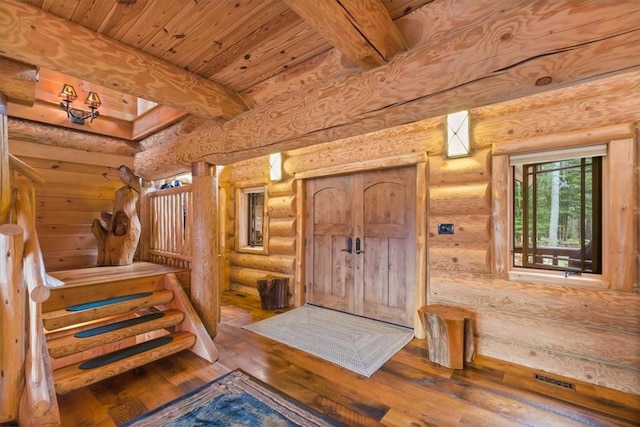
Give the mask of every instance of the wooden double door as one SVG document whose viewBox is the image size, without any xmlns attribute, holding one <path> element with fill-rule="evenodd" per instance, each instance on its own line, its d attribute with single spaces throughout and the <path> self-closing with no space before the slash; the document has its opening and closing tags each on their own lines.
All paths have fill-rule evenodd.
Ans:
<svg viewBox="0 0 640 427">
<path fill-rule="evenodd" d="M 415 275 L 415 249 L 416 173 L 415 167 L 401 168 L 313 179 L 307 182 L 306 257 L 306 279 L 307 301 L 313 304 L 413 328 L 415 314 L 414 297 Z"/>
</svg>

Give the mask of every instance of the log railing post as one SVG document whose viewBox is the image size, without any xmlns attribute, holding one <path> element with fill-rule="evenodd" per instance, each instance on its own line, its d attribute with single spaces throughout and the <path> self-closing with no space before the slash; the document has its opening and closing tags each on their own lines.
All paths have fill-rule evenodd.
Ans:
<svg viewBox="0 0 640 427">
<path fill-rule="evenodd" d="M 217 226 L 218 222 L 217 189 L 217 176 L 215 166 L 204 162 L 198 162 L 192 164 L 193 210 L 191 281 L 191 299 L 193 305 L 212 338 L 216 336 L 220 299 L 219 295 L 218 262 L 218 239 Z"/>
<path fill-rule="evenodd" d="M 0 273 L 0 289 L 2 337 L 2 341 L 0 349 L 3 374 L 0 378 L 0 395 L 2 399 L 0 406 L 0 424 L 6 424 L 17 420 L 20 400 L 24 386 L 24 373 L 26 340 L 25 333 L 26 291 L 23 286 L 22 272 L 23 258 L 23 231 L 20 226 L 13 224 L 1 224 L 0 229 Z"/>
<path fill-rule="evenodd" d="M 29 293 L 28 304 L 28 347 L 29 351 L 27 355 L 27 389 L 29 396 L 29 405 L 30 413 L 34 416 L 42 416 L 51 408 L 51 399 L 48 388 L 48 380 L 45 376 L 45 357 L 42 351 L 42 345 L 44 338 L 42 319 L 42 305 L 49 297 L 50 291 L 46 284 L 46 274 L 42 254 L 36 232 L 34 203 L 35 195 L 32 183 L 29 188 L 25 187 L 18 188 L 15 203 L 17 221 L 24 231 L 24 265 L 23 278 Z"/>
<path fill-rule="evenodd" d="M 7 99 L 1 92 L 0 94 L 0 224 L 4 224 L 9 222 L 9 215 L 11 200 L 11 173 L 9 163 L 8 130 L 6 111 Z"/>
</svg>

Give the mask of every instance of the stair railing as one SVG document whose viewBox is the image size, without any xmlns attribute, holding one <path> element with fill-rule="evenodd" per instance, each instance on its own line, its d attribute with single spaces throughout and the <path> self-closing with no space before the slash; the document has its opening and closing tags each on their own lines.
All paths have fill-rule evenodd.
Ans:
<svg viewBox="0 0 640 427">
<path fill-rule="evenodd" d="M 29 293 L 28 306 L 28 349 L 26 365 L 26 381 L 32 413 L 37 416 L 43 416 L 49 409 L 51 404 L 45 370 L 43 352 L 43 346 L 45 342 L 42 320 L 42 305 L 49 297 L 50 291 L 46 284 L 46 276 L 43 258 L 36 232 L 33 207 L 35 198 L 33 186 L 31 183 L 28 188 L 23 186 L 16 189 L 14 194 L 17 224 L 23 228 L 24 250 L 23 255 L 24 259 L 23 272 L 24 281 Z"/>
<path fill-rule="evenodd" d="M 27 306 L 14 312 L 15 317 L 19 315 L 21 319 L 12 320 L 27 327 L 27 337 L 22 336 L 20 340 L 26 347 L 26 352 L 18 357 L 24 364 L 23 369 L 26 389 L 15 388 L 12 392 L 12 401 L 27 398 L 28 414 L 20 413 L 20 418 L 34 420 L 40 417 L 47 417 L 48 423 L 54 425 L 60 423 L 56 397 L 49 392 L 53 387 L 47 350 L 42 319 L 42 303 L 48 299 L 50 292 L 42 254 L 36 232 L 35 217 L 35 185 L 44 185 L 44 179 L 40 173 L 22 161 L 9 154 L 8 160 L 11 176 L 11 201 L 12 209 L 11 222 L 21 229 L 20 261 L 16 256 L 13 262 L 22 264 L 16 266 L 16 271 L 21 271 L 21 276 L 14 284 L 16 294 L 23 294 L 17 290 L 27 289 L 29 297 Z M 16 185 L 15 171 L 27 178 L 28 182 Z"/>
<path fill-rule="evenodd" d="M 167 189 L 146 192 L 141 198 L 141 219 L 142 225 L 141 258 L 146 261 L 186 268 L 190 268 L 191 258 L 192 212 L 192 190 L 190 186 L 186 185 Z"/>
</svg>

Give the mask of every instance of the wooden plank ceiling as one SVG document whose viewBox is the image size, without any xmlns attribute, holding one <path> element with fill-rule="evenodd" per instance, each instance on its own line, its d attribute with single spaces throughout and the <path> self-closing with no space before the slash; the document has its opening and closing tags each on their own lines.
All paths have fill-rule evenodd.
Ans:
<svg viewBox="0 0 640 427">
<path fill-rule="evenodd" d="M 161 0 L 3 0 L 0 4 L 0 56 L 38 67 L 41 76 L 36 86 L 35 101 L 11 97 L 0 78 L 0 90 L 8 94 L 8 116 L 122 139 L 139 141 L 143 150 L 136 158 L 136 171 L 150 180 L 188 169 L 191 162 L 201 160 L 223 164 L 272 152 L 373 131 L 449 112 L 527 95 L 613 73 L 640 68 L 640 3 L 634 0 L 603 2 L 596 0 L 480 0 L 470 3 L 450 0 L 233 0 L 203 1 Z M 57 94 L 62 82 L 70 82 L 80 91 L 98 90 L 103 100 L 100 117 L 85 126 L 70 124 L 58 106 Z M 138 97 L 160 104 L 154 109 L 139 117 L 136 106 Z M 28 134 L 24 122 L 12 127 Z"/>
</svg>

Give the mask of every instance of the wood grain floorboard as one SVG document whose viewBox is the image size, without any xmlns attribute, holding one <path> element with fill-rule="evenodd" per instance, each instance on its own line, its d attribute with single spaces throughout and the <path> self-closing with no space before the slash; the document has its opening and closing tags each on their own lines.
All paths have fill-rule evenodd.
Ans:
<svg viewBox="0 0 640 427">
<path fill-rule="evenodd" d="M 60 410 L 64 426 L 116 426 L 179 397 L 235 369 L 241 369 L 300 402 L 348 426 L 616 426 L 624 427 L 640 425 L 639 397 L 604 391 L 605 398 L 597 398 L 598 393 L 590 391 L 580 396 L 570 395 L 552 385 L 529 385 L 531 370 L 486 358 L 479 358 L 463 370 L 450 370 L 429 362 L 425 340 L 414 340 L 369 378 L 351 372 L 331 363 L 245 330 L 241 327 L 287 310 L 261 310 L 259 298 L 228 291 L 222 295 L 221 321 L 215 341 L 221 356 L 215 364 L 209 364 L 188 350 L 107 380 L 59 397 Z M 616 397 L 617 402 L 607 401 L 610 396 Z M 583 390 L 594 389 L 589 385 L 584 385 Z"/>
</svg>

